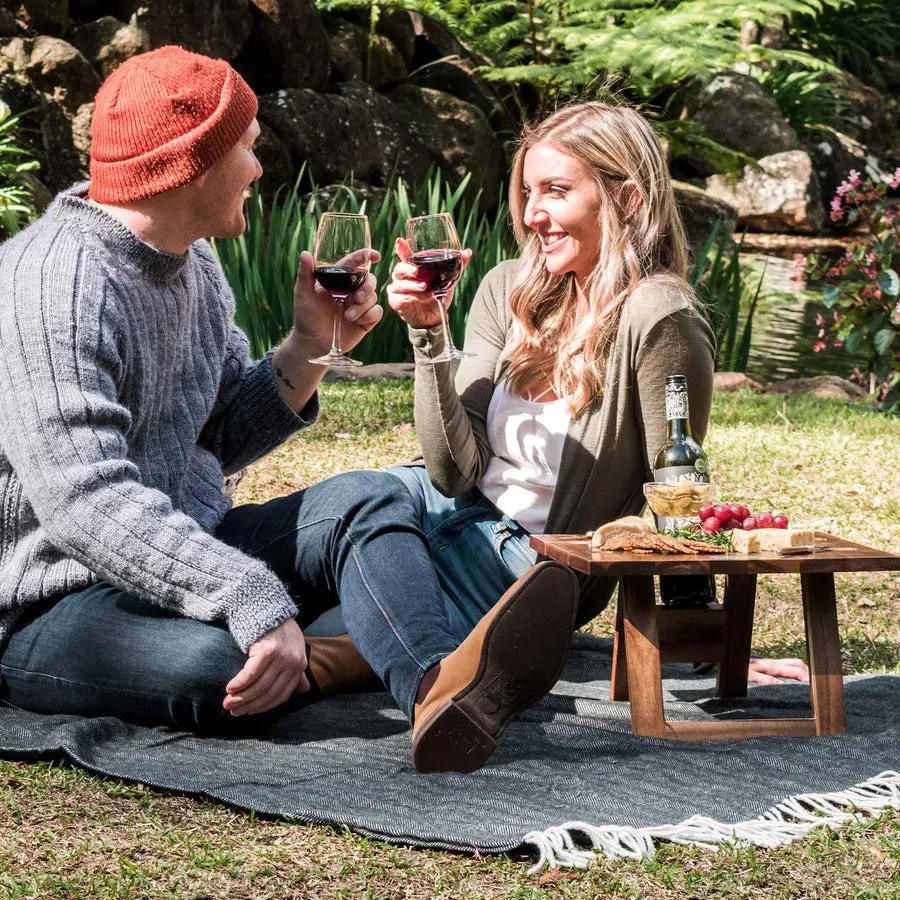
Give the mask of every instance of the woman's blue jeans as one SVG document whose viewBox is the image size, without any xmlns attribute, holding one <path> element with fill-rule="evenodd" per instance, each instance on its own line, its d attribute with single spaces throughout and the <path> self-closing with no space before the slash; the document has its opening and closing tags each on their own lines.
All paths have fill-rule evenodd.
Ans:
<svg viewBox="0 0 900 900">
<path fill-rule="evenodd" d="M 303 491 L 259 505 L 240 505 L 226 514 L 215 536 L 266 562 L 296 599 L 302 629 L 340 599 L 345 623 L 358 648 L 407 714 L 411 716 L 418 683 L 426 670 L 460 644 L 460 629 L 452 629 L 420 519 L 420 508 L 395 474 L 359 471 L 337 476 Z M 0 657 L 3 703 L 39 712 L 119 717 L 128 721 L 200 730 L 246 728 L 265 717 L 232 718 L 221 708 L 226 683 L 243 667 L 246 658 L 225 628 L 178 616 L 103 583 L 43 604 L 19 624 Z"/>
</svg>

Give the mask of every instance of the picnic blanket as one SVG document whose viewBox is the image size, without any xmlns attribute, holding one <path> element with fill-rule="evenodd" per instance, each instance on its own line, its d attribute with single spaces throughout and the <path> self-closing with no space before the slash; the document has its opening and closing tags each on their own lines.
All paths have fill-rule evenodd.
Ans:
<svg viewBox="0 0 900 900">
<path fill-rule="evenodd" d="M 697 743 L 674 742 L 631 735 L 627 704 L 608 701 L 612 642 L 577 635 L 570 663 L 553 692 L 509 726 L 491 763 L 472 775 L 416 773 L 411 761 L 409 726 L 386 693 L 339 696 L 295 711 L 254 739 L 198 737 L 190 733 L 128 725 L 116 719 L 41 715 L 0 707 L 0 755 L 10 758 L 63 758 L 94 772 L 171 790 L 202 795 L 239 808 L 311 823 L 346 825 L 354 831 L 406 845 L 492 853 L 530 847 L 540 865 L 586 865 L 592 857 L 590 847 L 613 856 L 651 854 L 658 840 L 715 844 L 735 839 L 766 846 L 792 841 L 814 827 L 900 805 L 900 676 L 856 676 L 845 681 L 850 735 L 819 738 L 775 738 Z M 711 700 L 712 680 L 693 676 L 685 665 L 665 668 L 666 711 L 670 719 L 741 715 L 808 715 L 809 687 L 796 684 L 752 688 L 748 700 Z"/>
</svg>

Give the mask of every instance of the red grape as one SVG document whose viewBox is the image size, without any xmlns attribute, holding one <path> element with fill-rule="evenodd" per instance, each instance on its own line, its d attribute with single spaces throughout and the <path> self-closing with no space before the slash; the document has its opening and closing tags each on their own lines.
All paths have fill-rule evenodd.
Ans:
<svg viewBox="0 0 900 900">
<path fill-rule="evenodd" d="M 757 518 L 753 516 L 748 515 L 743 521 L 741 527 L 745 530 L 753 530 L 757 528 Z"/>
<path fill-rule="evenodd" d="M 773 516 L 769 513 L 761 513 L 756 516 L 757 524 L 757 528 L 769 528 L 773 527 Z"/>
<path fill-rule="evenodd" d="M 722 523 L 732 516 L 730 516 L 730 510 L 728 504 L 719 504 L 714 507 L 714 514 Z"/>
<path fill-rule="evenodd" d="M 729 518 L 720 524 L 723 530 L 732 530 L 736 528 L 740 528 L 740 522 L 733 518 Z"/>
<path fill-rule="evenodd" d="M 740 521 L 743 517 L 743 510 L 741 505 L 736 503 L 732 503 L 727 505 L 728 510 L 730 517 L 736 520 Z"/>
<path fill-rule="evenodd" d="M 777 528 L 784 529 L 788 527 L 788 518 L 783 515 L 777 515 L 773 517 L 772 527 Z"/>
<path fill-rule="evenodd" d="M 698 516 L 701 522 L 711 517 L 715 516 L 715 507 L 712 505 L 703 505 L 698 510 Z"/>
<path fill-rule="evenodd" d="M 711 534 L 718 533 L 722 526 L 720 520 L 713 515 L 710 515 L 702 520 L 702 526 L 704 531 Z"/>
<path fill-rule="evenodd" d="M 751 516 L 751 513 L 748 507 L 740 503 L 741 514 L 740 519 L 743 520 Z"/>
</svg>

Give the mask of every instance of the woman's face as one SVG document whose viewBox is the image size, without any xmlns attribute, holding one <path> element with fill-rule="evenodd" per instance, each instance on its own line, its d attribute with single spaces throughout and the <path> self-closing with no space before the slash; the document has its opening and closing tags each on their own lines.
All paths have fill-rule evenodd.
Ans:
<svg viewBox="0 0 900 900">
<path fill-rule="evenodd" d="M 598 217 L 601 200 L 600 189 L 588 170 L 580 161 L 548 144 L 537 144 L 526 151 L 523 170 L 523 188 L 526 200 L 524 223 L 539 236 L 547 270 L 554 274 L 574 273 L 578 282 L 583 283 L 596 263 L 599 254 L 600 236 Z"/>
</svg>

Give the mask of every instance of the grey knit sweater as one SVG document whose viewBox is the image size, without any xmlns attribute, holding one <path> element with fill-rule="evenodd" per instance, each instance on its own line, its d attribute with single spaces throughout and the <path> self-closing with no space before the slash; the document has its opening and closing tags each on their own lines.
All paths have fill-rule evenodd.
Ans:
<svg viewBox="0 0 900 900">
<path fill-rule="evenodd" d="M 245 338 L 233 323 L 234 300 L 207 242 L 196 241 L 183 257 L 157 251 L 85 198 L 87 184 L 61 193 L 40 220 L 0 248 L 0 651 L 16 622 L 33 604 L 101 581 L 191 618 L 225 623 L 242 650 L 297 611 L 284 586 L 265 565 L 211 536 L 230 504 L 223 494 L 223 477 L 264 455 L 318 415 L 316 395 L 298 417 L 283 400 L 272 375 L 270 358 L 252 363 Z"/>
</svg>

